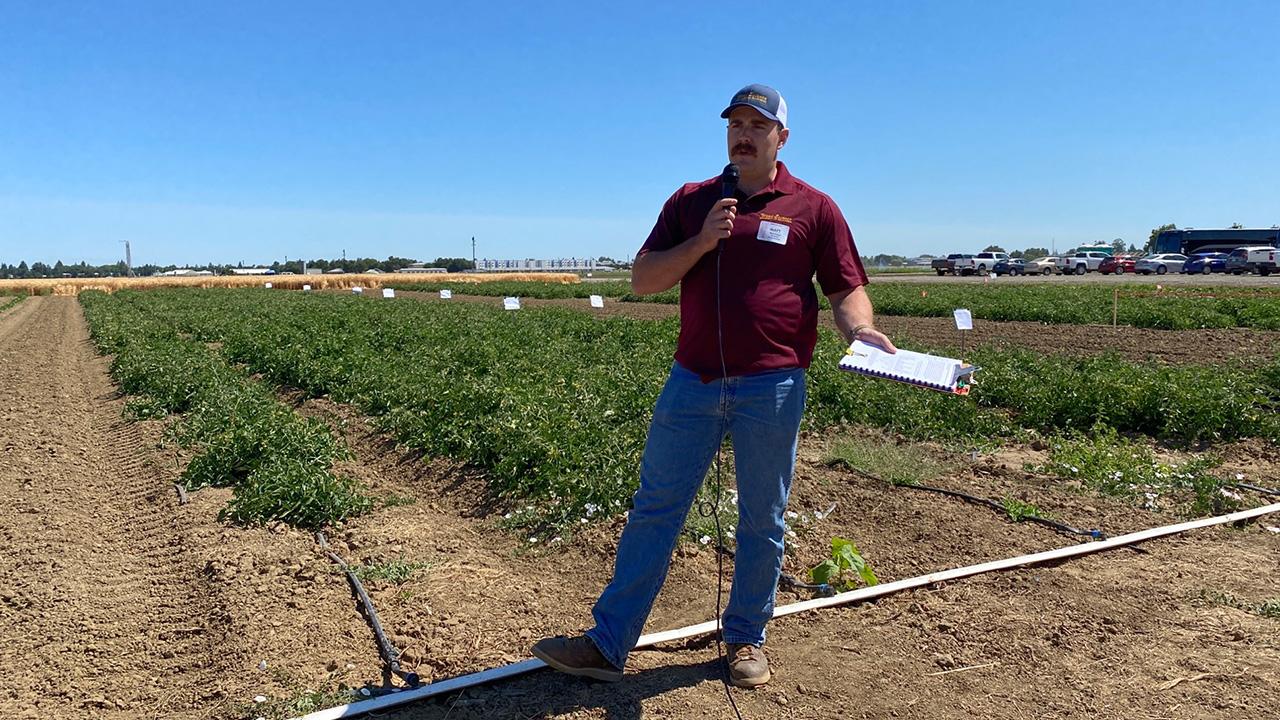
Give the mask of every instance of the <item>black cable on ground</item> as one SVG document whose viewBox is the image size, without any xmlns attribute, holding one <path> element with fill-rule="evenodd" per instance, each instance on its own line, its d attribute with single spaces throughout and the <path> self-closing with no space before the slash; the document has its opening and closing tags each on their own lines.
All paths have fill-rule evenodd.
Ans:
<svg viewBox="0 0 1280 720">
<path fill-rule="evenodd" d="M 1247 483 L 1237 482 L 1230 484 L 1234 487 L 1248 490 L 1274 496 L 1280 496 L 1280 490 L 1272 489 L 1254 485 Z"/>
<path fill-rule="evenodd" d="M 991 499 L 976 497 L 962 492 L 918 484 L 911 484 L 902 486 L 945 495 L 957 498 L 971 503 L 988 506 L 1007 516 L 1008 512 L 1003 505 Z M 1050 519 L 1031 515 L 1023 516 L 1020 521 L 1028 521 L 1044 525 L 1064 533 L 1088 537 L 1098 540 L 1106 539 L 1106 535 L 1097 529 L 1087 530 L 1079 529 Z"/>
<path fill-rule="evenodd" d="M 971 503 L 990 507 L 1008 518 L 1009 514 L 1003 505 L 993 500 L 973 496 L 962 492 L 912 483 L 892 483 L 874 474 L 858 468 L 850 467 L 854 472 L 870 479 L 898 487 L 906 487 L 941 494 L 963 500 Z M 1103 540 L 1107 537 L 1100 529 L 1083 530 L 1046 518 L 1031 516 L 1024 516 L 1022 520 L 1034 522 L 1068 534 L 1090 537 L 1096 540 Z"/>
<path fill-rule="evenodd" d="M 416 687 L 421 683 L 417 673 L 404 671 L 398 662 L 401 651 L 392 644 L 383 630 L 372 602 L 361 582 L 349 565 L 340 557 L 330 550 L 323 533 L 317 531 L 316 536 L 317 543 L 326 550 L 327 556 L 343 570 L 352 589 L 358 606 L 372 630 L 380 657 L 383 663 L 383 692 L 392 692 L 396 690 L 392 682 L 392 675 L 398 677 L 411 687 Z"/>
</svg>

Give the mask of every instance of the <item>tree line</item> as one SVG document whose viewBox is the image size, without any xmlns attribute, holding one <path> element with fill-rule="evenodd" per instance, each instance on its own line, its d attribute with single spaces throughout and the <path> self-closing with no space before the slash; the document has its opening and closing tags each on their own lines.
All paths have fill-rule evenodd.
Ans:
<svg viewBox="0 0 1280 720">
<path fill-rule="evenodd" d="M 0 263 L 0 278 L 24 279 L 37 278 L 58 278 L 113 277 L 127 275 L 128 269 L 124 261 L 101 265 L 91 265 L 82 261 L 71 265 L 60 260 L 51 265 L 40 261 L 29 263 L 22 261 L 16 264 Z M 277 273 L 303 274 L 304 268 L 324 272 L 339 269 L 347 273 L 360 273 L 375 270 L 383 272 L 396 272 L 419 262 L 415 259 L 392 256 L 383 261 L 373 258 L 339 259 L 323 259 L 275 261 L 268 265 L 249 266 L 268 268 Z M 151 276 L 179 269 L 210 272 L 219 275 L 231 274 L 232 269 L 246 267 L 243 263 L 233 264 L 210 263 L 202 265 L 167 265 L 145 264 L 133 267 L 133 274 L 137 276 Z M 463 258 L 437 258 L 423 266 L 445 268 L 449 273 L 475 269 L 472 260 Z"/>
</svg>

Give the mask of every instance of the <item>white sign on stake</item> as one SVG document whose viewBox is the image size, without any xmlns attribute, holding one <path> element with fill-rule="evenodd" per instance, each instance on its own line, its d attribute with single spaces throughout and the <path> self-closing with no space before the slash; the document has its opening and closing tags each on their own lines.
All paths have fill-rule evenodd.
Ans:
<svg viewBox="0 0 1280 720">
<path fill-rule="evenodd" d="M 271 289 L 273 286 L 271 282 L 267 282 L 263 284 L 266 289 Z"/>
<path fill-rule="evenodd" d="M 302 290 L 305 292 L 310 292 L 311 290 L 311 285 L 307 284 L 302 285 Z"/>
<path fill-rule="evenodd" d="M 386 299 L 393 299 L 395 296 L 395 290 L 391 288 L 383 288 L 382 291 L 382 297 Z"/>
<path fill-rule="evenodd" d="M 957 330 L 973 330 L 973 321 L 970 309 L 960 308 L 954 310 L 954 317 Z"/>
<path fill-rule="evenodd" d="M 990 280 L 991 279 L 995 279 L 998 277 L 997 273 L 993 272 L 992 271 L 989 275 Z"/>
<path fill-rule="evenodd" d="M 352 294 L 357 295 L 363 295 L 363 288 L 358 286 L 351 288 Z"/>
<path fill-rule="evenodd" d="M 604 308 L 604 301 L 602 296 L 598 295 L 590 295 L 590 306 L 593 308 Z"/>
<path fill-rule="evenodd" d="M 440 299 L 444 299 L 447 300 L 452 298 L 452 294 L 451 290 L 445 289 L 439 290 L 439 295 Z"/>
<path fill-rule="evenodd" d="M 504 310 L 519 310 L 521 309 L 519 297 L 505 297 L 503 303 Z"/>
</svg>

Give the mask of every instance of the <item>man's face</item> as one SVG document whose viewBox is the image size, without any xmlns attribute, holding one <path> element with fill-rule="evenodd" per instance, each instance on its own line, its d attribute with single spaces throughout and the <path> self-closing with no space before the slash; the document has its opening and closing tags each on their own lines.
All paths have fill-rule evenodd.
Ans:
<svg viewBox="0 0 1280 720">
<path fill-rule="evenodd" d="M 778 151 L 786 142 L 789 132 L 751 107 L 739 106 L 732 110 L 728 119 L 727 143 L 730 162 L 737 164 L 744 175 L 758 175 L 770 172 L 775 165 Z"/>
</svg>

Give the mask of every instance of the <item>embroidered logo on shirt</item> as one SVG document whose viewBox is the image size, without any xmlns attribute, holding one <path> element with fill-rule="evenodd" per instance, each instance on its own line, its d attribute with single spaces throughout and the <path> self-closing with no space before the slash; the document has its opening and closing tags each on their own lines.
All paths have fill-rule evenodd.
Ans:
<svg viewBox="0 0 1280 720">
<path fill-rule="evenodd" d="M 773 221 L 783 223 L 789 225 L 793 223 L 793 218 L 775 214 L 761 213 L 759 216 L 761 220 Z"/>
</svg>

